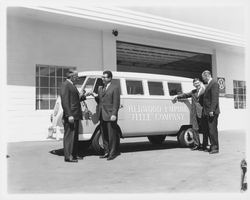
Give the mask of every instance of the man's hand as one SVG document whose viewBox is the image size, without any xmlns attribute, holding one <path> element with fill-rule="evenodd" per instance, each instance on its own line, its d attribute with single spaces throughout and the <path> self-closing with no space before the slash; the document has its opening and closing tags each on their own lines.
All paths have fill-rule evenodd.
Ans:
<svg viewBox="0 0 250 200">
<path fill-rule="evenodd" d="M 110 119 L 112 121 L 114 121 L 118 118 L 114 115 L 112 115 Z"/>
<path fill-rule="evenodd" d="M 69 116 L 68 119 L 69 123 L 74 123 L 74 117 L 73 116 Z"/>
<path fill-rule="evenodd" d="M 209 116 L 211 117 L 214 117 L 214 112 L 209 112 Z"/>
<path fill-rule="evenodd" d="M 80 93 L 80 97 L 81 96 L 86 94 L 86 91 L 84 89 L 78 93 Z"/>
<path fill-rule="evenodd" d="M 86 96 L 90 96 L 97 97 L 99 95 L 93 92 L 90 92 L 86 94 Z"/>
<path fill-rule="evenodd" d="M 177 96 L 176 96 L 172 98 L 172 102 L 175 103 L 178 101 Z"/>
</svg>

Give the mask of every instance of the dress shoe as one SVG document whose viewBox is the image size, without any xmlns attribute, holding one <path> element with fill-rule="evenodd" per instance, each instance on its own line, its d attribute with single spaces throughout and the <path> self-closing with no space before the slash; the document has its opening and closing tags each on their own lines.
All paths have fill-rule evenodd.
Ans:
<svg viewBox="0 0 250 200">
<path fill-rule="evenodd" d="M 192 151 L 199 150 L 199 146 L 195 146 L 191 148 Z"/>
<path fill-rule="evenodd" d="M 110 154 L 106 153 L 103 155 L 99 156 L 99 158 L 108 158 L 110 156 L 108 155 Z"/>
<path fill-rule="evenodd" d="M 199 148 L 198 150 L 200 151 L 209 152 L 209 149 L 205 148 Z"/>
<path fill-rule="evenodd" d="M 76 159 L 65 159 L 65 162 L 71 162 L 75 163 L 79 161 Z"/>
<path fill-rule="evenodd" d="M 198 150 L 200 151 L 209 152 L 210 150 L 211 149 L 206 146 L 201 145 Z"/>
<path fill-rule="evenodd" d="M 83 160 L 83 157 L 81 156 L 76 156 L 78 157 L 73 157 L 73 160 Z"/>
<path fill-rule="evenodd" d="M 219 150 L 215 149 L 213 150 L 212 150 L 208 153 L 210 154 L 214 154 L 219 153 Z"/>
<path fill-rule="evenodd" d="M 113 160 L 119 155 L 121 154 L 116 154 L 111 156 L 110 155 L 107 159 L 109 162 L 109 160 Z"/>
</svg>

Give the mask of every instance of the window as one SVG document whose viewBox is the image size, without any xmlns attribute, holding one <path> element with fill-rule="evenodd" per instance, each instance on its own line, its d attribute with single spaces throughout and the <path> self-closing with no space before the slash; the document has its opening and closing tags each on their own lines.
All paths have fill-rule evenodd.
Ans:
<svg viewBox="0 0 250 200">
<path fill-rule="evenodd" d="M 101 86 L 103 86 L 103 82 L 101 78 L 97 78 L 97 81 L 96 78 L 89 78 L 86 84 L 85 89 L 85 91 L 87 87 L 88 88 L 87 91 L 90 90 L 92 91 L 93 86 L 94 88 L 93 92 L 98 93 L 98 88 Z M 121 92 L 120 84 L 120 80 L 118 79 L 112 79 L 112 83 L 119 86 L 120 92 Z"/>
<path fill-rule="evenodd" d="M 121 96 L 122 94 L 121 88 L 120 85 L 120 79 L 112 79 L 112 83 L 114 83 L 114 85 L 118 85 Z"/>
<path fill-rule="evenodd" d="M 86 78 L 86 76 L 82 76 L 81 78 L 80 76 L 75 84 L 76 88 L 80 89 L 84 82 Z"/>
<path fill-rule="evenodd" d="M 143 89 L 142 81 L 128 80 L 126 80 L 127 93 L 131 95 L 142 95 L 144 94 Z"/>
<path fill-rule="evenodd" d="M 164 95 L 163 86 L 162 82 L 153 82 L 149 81 L 148 83 L 149 93 L 151 95 Z"/>
<path fill-rule="evenodd" d="M 96 81 L 96 78 L 88 78 L 84 88 L 87 93 L 89 92 L 93 92 L 93 87 Z"/>
<path fill-rule="evenodd" d="M 60 95 L 60 89 L 61 85 L 66 79 L 66 75 L 69 69 L 73 69 L 74 70 L 77 68 L 73 67 L 63 67 L 47 65 L 36 65 L 36 109 L 38 110 L 42 110 L 53 109 L 58 95 Z"/>
<path fill-rule="evenodd" d="M 95 85 L 94 90 L 94 91 L 97 95 L 98 91 L 98 88 L 101 86 L 103 86 L 103 82 L 101 78 L 98 78 Z"/>
<path fill-rule="evenodd" d="M 246 107 L 246 86 L 245 81 L 238 81 L 234 80 L 233 82 L 234 92 L 234 108 L 237 109 L 245 109 Z"/>
<path fill-rule="evenodd" d="M 177 95 L 182 93 L 182 88 L 180 83 L 168 83 L 169 93 L 170 96 Z"/>
</svg>

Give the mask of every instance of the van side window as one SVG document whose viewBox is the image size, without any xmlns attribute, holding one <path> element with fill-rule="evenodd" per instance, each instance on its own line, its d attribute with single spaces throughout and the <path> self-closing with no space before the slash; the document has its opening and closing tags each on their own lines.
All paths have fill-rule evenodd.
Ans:
<svg viewBox="0 0 250 200">
<path fill-rule="evenodd" d="M 130 80 L 126 80 L 127 93 L 130 95 L 142 95 L 144 94 L 143 89 L 142 81 Z"/>
<path fill-rule="evenodd" d="M 164 95 L 163 85 L 162 82 L 156 82 L 148 81 L 149 94 L 152 95 Z"/>
<path fill-rule="evenodd" d="M 180 83 L 168 83 L 169 94 L 170 96 L 177 95 L 182 93 L 182 88 Z"/>
<path fill-rule="evenodd" d="M 75 85 L 77 88 L 81 88 L 81 87 L 84 82 L 86 78 L 86 76 L 82 76 L 84 77 L 79 77 Z"/>
<path fill-rule="evenodd" d="M 121 96 L 122 94 L 121 88 L 120 85 L 120 79 L 112 79 L 112 83 L 114 83 L 114 85 L 118 85 Z"/>
</svg>

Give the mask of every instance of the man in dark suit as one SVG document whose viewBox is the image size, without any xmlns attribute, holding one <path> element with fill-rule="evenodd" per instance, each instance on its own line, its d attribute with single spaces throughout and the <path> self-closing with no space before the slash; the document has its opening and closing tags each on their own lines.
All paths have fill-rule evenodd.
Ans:
<svg viewBox="0 0 250 200">
<path fill-rule="evenodd" d="M 64 154 L 65 162 L 75 162 L 79 161 L 76 159 L 81 159 L 78 155 L 78 138 L 79 126 L 79 122 L 82 118 L 82 114 L 80 102 L 81 101 L 86 99 L 84 95 L 85 94 L 80 95 L 75 85 L 78 79 L 78 74 L 76 71 L 72 71 L 70 70 L 67 75 L 67 77 L 66 81 L 62 84 L 61 89 L 61 99 L 63 111 L 63 115 L 64 135 L 63 142 L 64 150 Z"/>
<path fill-rule="evenodd" d="M 194 80 L 193 78 L 193 85 L 196 89 L 193 90 L 187 93 L 180 94 L 174 97 L 173 101 L 174 103 L 180 99 L 192 98 L 191 111 L 191 119 L 190 119 L 192 126 L 193 130 L 193 134 L 194 144 L 193 148 L 190 149 L 193 150 L 200 150 L 201 146 L 200 140 L 199 137 L 199 131 L 203 132 L 201 129 L 201 123 L 203 104 L 203 94 L 205 90 L 205 87 L 199 78 L 195 78 Z M 204 139 L 203 142 L 204 144 Z"/>
<path fill-rule="evenodd" d="M 120 137 L 119 132 L 119 128 L 117 124 L 119 105 L 120 107 L 120 91 L 118 85 L 116 85 L 112 82 L 112 78 L 113 76 L 111 71 L 104 71 L 103 74 L 102 78 L 104 86 L 100 86 L 98 90 L 98 95 L 94 95 L 96 100 L 98 104 L 97 115 L 99 117 L 100 121 L 100 129 L 103 141 L 104 149 L 104 155 L 100 156 L 100 158 L 107 158 L 107 160 L 112 160 L 117 157 L 120 153 L 119 151 Z"/>
<path fill-rule="evenodd" d="M 219 153 L 218 129 L 217 127 L 218 123 L 218 117 L 220 113 L 219 104 L 219 86 L 216 80 L 212 79 L 211 72 L 206 70 L 202 73 L 202 77 L 205 83 L 207 83 L 203 98 L 203 123 L 204 133 L 209 136 L 210 142 L 211 144 L 209 153 L 212 154 Z"/>
</svg>

